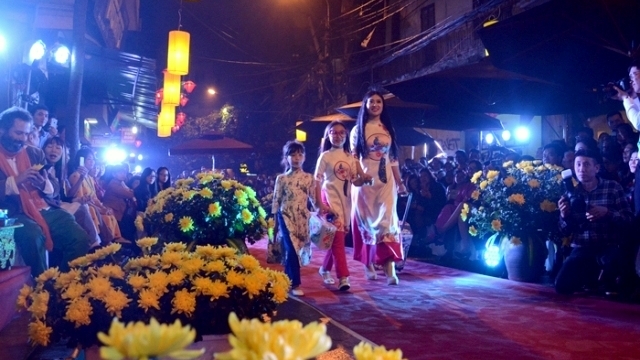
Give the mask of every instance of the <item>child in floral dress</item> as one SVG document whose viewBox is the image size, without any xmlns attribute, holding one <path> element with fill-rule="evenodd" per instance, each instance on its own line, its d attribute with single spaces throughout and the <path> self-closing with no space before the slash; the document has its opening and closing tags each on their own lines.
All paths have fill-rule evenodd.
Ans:
<svg viewBox="0 0 640 360">
<path fill-rule="evenodd" d="M 292 295 L 303 296 L 303 291 L 297 287 L 301 285 L 300 272 L 300 267 L 309 264 L 311 253 L 309 229 L 309 220 L 310 214 L 307 204 L 310 198 L 315 206 L 323 206 L 321 202 L 316 199 L 315 182 L 312 175 L 303 171 L 302 166 L 305 159 L 305 150 L 304 145 L 296 141 L 288 141 L 283 148 L 283 157 L 282 162 L 285 168 L 285 173 L 278 175 L 275 182 L 272 208 L 272 212 L 275 216 L 275 232 L 279 238 L 284 248 L 284 259 L 285 272 L 292 282 Z"/>
</svg>

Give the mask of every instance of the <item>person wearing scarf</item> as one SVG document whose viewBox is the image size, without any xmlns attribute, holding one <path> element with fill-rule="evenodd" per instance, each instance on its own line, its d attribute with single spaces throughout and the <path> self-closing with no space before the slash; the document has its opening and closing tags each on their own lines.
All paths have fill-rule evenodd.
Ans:
<svg viewBox="0 0 640 360">
<path fill-rule="evenodd" d="M 53 196 L 53 187 L 46 172 L 41 169 L 46 162 L 42 149 L 24 145 L 34 120 L 26 110 L 13 106 L 0 114 L 0 208 L 7 209 L 10 217 L 14 218 L 23 226 L 15 230 L 14 237 L 17 248 L 26 264 L 31 267 L 31 273 L 35 278 L 47 268 L 46 251 L 60 254 L 60 266 L 62 270 L 68 269 L 68 262 L 87 253 L 89 241 L 88 236 L 76 222 L 71 215 L 58 207 L 51 205 L 44 199 Z"/>
</svg>

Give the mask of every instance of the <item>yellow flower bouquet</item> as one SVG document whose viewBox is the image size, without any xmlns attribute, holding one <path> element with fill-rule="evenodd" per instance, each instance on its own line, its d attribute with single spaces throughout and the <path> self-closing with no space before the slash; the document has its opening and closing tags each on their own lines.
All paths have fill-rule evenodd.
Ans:
<svg viewBox="0 0 640 360">
<path fill-rule="evenodd" d="M 255 258 L 249 255 L 239 255 L 231 247 L 196 246 L 193 251 L 188 251 L 184 243 L 166 243 L 160 253 L 151 255 L 148 251 L 157 243 L 157 238 L 144 238 L 137 242 L 147 255 L 127 260 L 122 266 L 117 261 L 121 244 L 113 244 L 70 262 L 70 271 L 62 273 L 56 268 L 49 269 L 38 277 L 34 287 L 26 286 L 22 288 L 17 303 L 19 308 L 29 310 L 32 318 L 29 328 L 30 341 L 44 346 L 67 338 L 71 347 L 87 347 L 98 343 L 97 334 L 108 330 L 115 316 L 123 322 L 149 322 L 152 317 L 165 324 L 179 320 L 195 329 L 198 335 L 228 333 L 228 315 L 233 311 L 243 318 L 258 318 L 273 316 L 278 304 L 286 301 L 291 282 L 284 273 L 263 268 Z"/>
<path fill-rule="evenodd" d="M 486 238 L 493 234 L 498 233 L 506 235 L 514 241 L 520 236 L 540 231 L 543 239 L 559 239 L 558 219 L 559 213 L 556 205 L 563 193 L 561 167 L 550 165 L 544 165 L 539 161 L 525 161 L 515 164 L 510 161 L 503 164 L 503 171 L 489 171 L 485 174 L 481 171 L 474 174 L 471 180 L 477 186 L 477 190 L 472 194 L 471 205 L 464 205 L 461 214 L 462 219 L 469 222 L 469 231 L 471 235 Z"/>
<path fill-rule="evenodd" d="M 208 172 L 198 173 L 195 178 L 178 180 L 175 186 L 162 191 L 153 199 L 142 217 L 136 223 L 139 230 L 150 229 L 153 236 L 160 236 L 161 242 L 178 241 L 200 245 L 229 245 L 243 249 L 246 241 L 252 243 L 266 236 L 269 225 L 266 220 L 267 214 L 253 189 L 234 180 L 227 180 L 220 174 Z"/>
</svg>

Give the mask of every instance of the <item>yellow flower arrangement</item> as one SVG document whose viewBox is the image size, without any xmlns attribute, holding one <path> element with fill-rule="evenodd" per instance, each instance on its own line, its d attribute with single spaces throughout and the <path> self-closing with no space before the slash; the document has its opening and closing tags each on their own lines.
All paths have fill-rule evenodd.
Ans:
<svg viewBox="0 0 640 360">
<path fill-rule="evenodd" d="M 326 333 L 326 327 L 323 323 L 314 322 L 304 325 L 296 320 L 284 320 L 271 323 L 262 323 L 256 319 L 250 320 L 239 320 L 235 313 L 231 313 L 228 320 L 232 333 L 229 337 L 230 351 L 214 354 L 214 359 L 219 360 L 275 359 L 282 360 L 298 360 L 313 359 L 318 357 L 330 349 L 332 343 L 331 339 Z M 365 342 L 361 342 L 352 349 L 356 360 L 404 360 L 401 350 L 388 350 L 383 346 L 374 346 Z"/>
<path fill-rule="evenodd" d="M 135 258 L 122 257 L 117 251 L 120 247 L 115 245 L 101 249 L 76 261 L 68 272 L 61 272 L 56 268 L 48 270 L 36 279 L 35 287 L 26 286 L 21 289 L 17 301 L 17 306 L 31 313 L 32 321 L 29 331 L 31 341 L 42 346 L 66 337 L 73 343 L 86 347 L 94 344 L 97 332 L 106 331 L 113 316 L 126 321 L 148 320 L 153 317 L 165 323 L 170 323 L 178 319 L 190 323 L 199 334 L 228 332 L 226 317 L 232 310 L 251 318 L 273 317 L 277 305 L 287 300 L 291 282 L 284 273 L 261 267 L 257 259 L 249 255 L 237 254 L 235 249 L 227 247 L 197 246 L 190 252 L 184 243 L 166 243 L 159 254 L 153 254 L 147 251 L 141 257 Z M 158 240 L 154 238 L 140 239 L 140 245 L 146 248 L 152 247 Z"/>
<path fill-rule="evenodd" d="M 252 243 L 265 237 L 268 233 L 267 213 L 258 200 L 254 190 L 232 179 L 223 179 L 221 174 L 199 173 L 195 177 L 178 181 L 175 186 L 161 191 L 152 199 L 143 216 L 144 228 L 154 236 L 160 236 L 160 244 L 176 240 L 197 245 L 209 244 L 218 246 L 229 245 L 243 249 L 245 240 Z"/>
<path fill-rule="evenodd" d="M 502 233 L 510 238 L 524 235 L 528 231 L 542 229 L 542 237 L 546 239 L 555 239 L 560 235 L 557 227 L 558 211 L 556 204 L 563 192 L 560 175 L 562 168 L 551 165 L 543 165 L 539 162 L 525 161 L 515 164 L 509 161 L 504 163 L 501 171 L 488 172 L 486 176 L 481 174 L 476 177 L 475 182 L 479 184 L 478 188 L 472 195 L 469 210 L 463 209 L 460 218 L 470 224 L 469 233 L 474 236 L 488 237 L 497 232 Z"/>
<path fill-rule="evenodd" d="M 104 345 L 100 349 L 100 357 L 105 360 L 140 359 L 146 360 L 165 356 L 178 359 L 194 359 L 204 354 L 204 349 L 196 350 L 185 350 L 195 339 L 197 332 L 187 325 L 183 327 L 179 319 L 171 325 L 161 324 L 153 317 L 148 325 L 142 322 L 123 324 L 117 319 L 113 319 L 108 334 L 101 332 L 97 335 L 99 339 Z"/>
</svg>

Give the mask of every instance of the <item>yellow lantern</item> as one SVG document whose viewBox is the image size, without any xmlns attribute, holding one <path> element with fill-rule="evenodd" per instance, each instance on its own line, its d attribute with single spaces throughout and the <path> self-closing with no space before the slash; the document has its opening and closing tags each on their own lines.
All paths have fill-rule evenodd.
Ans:
<svg viewBox="0 0 640 360">
<path fill-rule="evenodd" d="M 305 131 L 296 129 L 296 140 L 300 142 L 305 142 L 307 137 L 307 135 Z"/>
<path fill-rule="evenodd" d="M 184 75 L 188 74 L 189 68 L 190 38 L 190 34 L 184 31 L 177 30 L 168 32 L 169 34 L 167 68 L 168 72 L 177 75 Z"/>
<path fill-rule="evenodd" d="M 180 103 L 181 87 L 180 75 L 171 74 L 170 72 L 166 71 L 165 70 L 164 74 L 163 101 L 162 99 L 163 108 L 165 104 L 166 105 L 176 106 Z"/>
<path fill-rule="evenodd" d="M 160 137 L 169 137 L 171 134 L 171 127 L 159 126 L 157 136 Z"/>
</svg>

